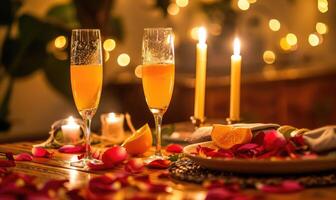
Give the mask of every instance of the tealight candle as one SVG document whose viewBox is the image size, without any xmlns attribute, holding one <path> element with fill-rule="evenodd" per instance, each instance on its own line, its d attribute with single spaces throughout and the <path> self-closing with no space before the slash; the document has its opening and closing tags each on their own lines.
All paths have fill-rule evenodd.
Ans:
<svg viewBox="0 0 336 200">
<path fill-rule="evenodd" d="M 102 114 L 101 116 L 102 132 L 102 136 L 107 139 L 115 143 L 121 143 L 124 138 L 124 127 L 123 129 L 124 121 L 124 116 L 123 114 L 113 113 L 109 113 L 107 114 Z"/>
<path fill-rule="evenodd" d="M 237 37 L 234 40 L 234 53 L 231 57 L 231 75 L 230 96 L 230 120 L 237 121 L 241 120 L 240 119 L 240 92 L 241 72 L 241 61 L 242 59 L 240 55 L 240 41 Z"/>
<path fill-rule="evenodd" d="M 66 123 L 65 124 L 61 126 L 61 131 L 62 129 L 63 135 L 64 143 L 68 143 L 73 144 L 80 140 L 80 132 L 81 134 L 80 125 L 74 121 L 76 120 L 71 116 L 66 119 Z"/>
</svg>

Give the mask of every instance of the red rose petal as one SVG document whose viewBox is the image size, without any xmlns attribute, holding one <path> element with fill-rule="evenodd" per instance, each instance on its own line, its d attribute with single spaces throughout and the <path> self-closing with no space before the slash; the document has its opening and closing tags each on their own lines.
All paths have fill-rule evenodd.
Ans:
<svg viewBox="0 0 336 200">
<path fill-rule="evenodd" d="M 71 200 L 84 200 L 84 196 L 83 198 L 80 194 L 80 189 L 73 189 L 71 190 L 66 193 L 68 198 Z"/>
<path fill-rule="evenodd" d="M 139 175 L 133 176 L 134 180 L 140 181 L 143 182 L 148 182 L 149 183 L 150 182 L 150 178 L 148 174 L 142 174 L 144 175 Z"/>
<path fill-rule="evenodd" d="M 166 147 L 166 151 L 168 152 L 175 153 L 181 153 L 183 150 L 183 146 L 182 146 L 178 144 L 170 144 Z"/>
<path fill-rule="evenodd" d="M 5 153 L 7 160 L 0 160 L 0 167 L 14 167 L 15 165 L 15 163 L 14 158 L 12 153 L 6 152 L 8 153 Z"/>
<path fill-rule="evenodd" d="M 256 188 L 264 192 L 273 193 L 291 193 L 300 191 L 304 189 L 304 188 L 299 182 L 292 180 L 286 180 L 281 183 L 277 185 L 272 185 L 258 184 Z"/>
<path fill-rule="evenodd" d="M 33 159 L 32 155 L 31 155 L 28 153 L 21 153 L 15 156 L 15 161 L 32 161 Z"/>
<path fill-rule="evenodd" d="M 234 194 L 230 191 L 224 188 L 212 188 L 214 189 L 210 189 L 207 193 L 205 200 L 226 200 L 233 199 Z"/>
<path fill-rule="evenodd" d="M 104 152 L 102 156 L 102 160 L 104 163 L 105 164 L 109 166 L 115 165 L 120 163 L 127 159 L 128 155 L 125 148 L 120 146 L 115 146 L 108 149 Z"/>
<path fill-rule="evenodd" d="M 113 165 L 110 166 L 106 164 L 105 163 L 97 164 L 90 162 L 86 164 L 88 165 L 86 166 L 88 166 L 90 170 L 104 170 L 111 169 L 115 166 Z"/>
<path fill-rule="evenodd" d="M 57 150 L 62 153 L 72 154 L 81 153 L 85 152 L 85 145 L 65 145 L 61 147 Z"/>
<path fill-rule="evenodd" d="M 126 171 L 133 174 L 142 172 L 144 168 L 144 163 L 142 159 L 138 158 L 135 158 L 130 160 L 126 163 L 125 167 L 125 171 Z"/>
<path fill-rule="evenodd" d="M 264 132 L 265 133 L 264 140 L 264 145 L 265 149 L 270 151 L 276 149 L 278 149 L 284 147 L 287 143 L 285 137 L 280 133 L 275 130 L 269 130 Z"/>
<path fill-rule="evenodd" d="M 104 175 L 102 176 L 92 178 L 89 182 L 89 188 L 90 192 L 94 193 L 95 194 L 107 194 L 113 192 L 117 191 L 116 190 L 112 185 L 115 181 L 115 180 L 107 176 Z"/>
<path fill-rule="evenodd" d="M 65 187 L 64 184 L 69 181 L 67 180 L 49 180 L 49 181 L 45 183 L 41 191 L 42 192 L 46 192 L 47 194 L 49 190 L 53 190 L 56 191 L 60 189 L 60 188 L 64 188 Z"/>
<path fill-rule="evenodd" d="M 148 183 L 148 190 L 146 191 L 156 193 L 170 192 L 171 190 L 172 189 L 168 186 L 164 184 L 156 184 Z"/>
<path fill-rule="evenodd" d="M 157 169 L 166 169 L 170 166 L 171 162 L 169 160 L 157 159 L 158 160 L 154 160 L 149 163 L 146 165 L 148 168 Z"/>
<path fill-rule="evenodd" d="M 165 171 L 161 173 L 158 175 L 159 180 L 160 179 L 169 179 L 170 177 L 170 173 L 167 171 Z"/>
<path fill-rule="evenodd" d="M 45 149 L 41 147 L 33 147 L 32 150 L 32 155 L 35 157 L 39 157 L 50 158 L 52 155 L 52 153 L 51 153 Z"/>
</svg>

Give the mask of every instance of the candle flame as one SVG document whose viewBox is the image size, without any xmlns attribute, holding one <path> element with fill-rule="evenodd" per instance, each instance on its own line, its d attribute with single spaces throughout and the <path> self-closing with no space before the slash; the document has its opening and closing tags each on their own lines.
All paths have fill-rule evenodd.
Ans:
<svg viewBox="0 0 336 200">
<path fill-rule="evenodd" d="M 205 44 L 207 35 L 207 31 L 206 31 L 205 27 L 201 26 L 203 27 L 199 27 L 198 30 L 198 39 L 200 44 Z"/>
<path fill-rule="evenodd" d="M 240 42 L 239 38 L 235 38 L 233 43 L 234 49 L 234 55 L 240 55 Z"/>
<path fill-rule="evenodd" d="M 73 116 L 69 116 L 67 119 L 68 123 L 74 123 L 75 121 L 75 120 Z"/>
<path fill-rule="evenodd" d="M 108 118 L 112 119 L 116 118 L 116 114 L 112 112 L 113 113 L 109 113 L 108 115 Z"/>
</svg>

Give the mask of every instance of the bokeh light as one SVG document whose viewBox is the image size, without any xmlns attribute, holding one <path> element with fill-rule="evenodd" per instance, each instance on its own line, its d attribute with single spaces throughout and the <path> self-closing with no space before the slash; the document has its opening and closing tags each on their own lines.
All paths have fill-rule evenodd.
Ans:
<svg viewBox="0 0 336 200">
<path fill-rule="evenodd" d="M 273 31 L 279 31 L 281 26 L 280 22 L 278 22 L 280 21 L 276 19 L 273 19 L 269 20 L 269 28 Z"/>
<path fill-rule="evenodd" d="M 67 40 L 65 36 L 61 35 L 62 36 L 58 36 L 55 40 L 54 43 L 55 47 L 61 49 L 65 47 L 67 43 Z"/>
<path fill-rule="evenodd" d="M 124 53 L 123 53 L 119 55 L 117 59 L 117 63 L 121 66 L 123 67 L 127 66 L 130 62 L 130 56 L 128 54 Z"/>
<path fill-rule="evenodd" d="M 115 40 L 111 39 L 106 39 L 103 44 L 103 46 L 104 50 L 108 51 L 112 51 L 116 46 L 116 44 Z"/>
<path fill-rule="evenodd" d="M 274 52 L 270 50 L 265 50 L 267 51 L 264 51 L 263 55 L 263 59 L 265 63 L 269 64 L 273 64 L 275 61 L 276 57 Z"/>
<path fill-rule="evenodd" d="M 179 13 L 180 9 L 177 5 L 178 4 L 172 3 L 168 6 L 167 11 L 170 15 L 177 15 Z"/>
<path fill-rule="evenodd" d="M 176 0 L 176 2 L 177 6 L 182 7 L 186 7 L 188 5 L 189 1 L 190 0 Z"/>
<path fill-rule="evenodd" d="M 288 44 L 286 38 L 284 37 L 283 36 L 280 40 L 280 46 L 282 50 L 287 51 L 291 49 L 291 45 Z"/>
<path fill-rule="evenodd" d="M 326 0 L 318 0 L 318 10 L 322 13 L 326 13 L 328 10 L 328 1 Z"/>
<path fill-rule="evenodd" d="M 249 3 L 252 4 L 257 2 L 257 0 L 248 0 Z"/>
<path fill-rule="evenodd" d="M 286 36 L 287 43 L 291 46 L 295 46 L 297 43 L 297 39 L 296 35 L 292 33 L 288 33 Z"/>
<path fill-rule="evenodd" d="M 319 22 L 317 23 L 316 24 L 316 31 L 320 34 L 326 34 L 328 31 L 328 27 L 325 23 Z"/>
<path fill-rule="evenodd" d="M 320 44 L 320 40 L 318 35 L 314 33 L 313 33 L 309 35 L 308 40 L 308 41 L 311 46 L 318 46 Z"/>
<path fill-rule="evenodd" d="M 238 4 L 237 4 L 239 9 L 244 10 L 248 10 L 250 6 L 250 3 L 246 0 L 238 0 Z"/>
</svg>

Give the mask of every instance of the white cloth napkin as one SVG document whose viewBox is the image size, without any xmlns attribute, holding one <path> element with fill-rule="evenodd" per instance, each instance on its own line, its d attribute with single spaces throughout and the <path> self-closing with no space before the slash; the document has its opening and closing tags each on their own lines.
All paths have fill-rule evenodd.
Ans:
<svg viewBox="0 0 336 200">
<path fill-rule="evenodd" d="M 211 139 L 211 132 L 213 127 L 211 126 L 204 126 L 206 127 L 201 127 L 194 131 L 191 135 L 187 140 L 188 142 L 193 143 L 208 141 L 212 140 Z M 253 131 L 257 131 L 269 129 L 276 129 L 280 127 L 280 125 L 276 124 L 270 124 L 258 123 L 236 123 L 238 124 L 228 125 L 238 128 L 249 128 Z"/>
<path fill-rule="evenodd" d="M 303 137 L 305 141 L 310 147 L 313 151 L 318 152 L 328 151 L 329 150 L 336 149 L 336 125 L 331 125 L 333 126 L 326 126 L 316 129 L 309 131 L 304 133 Z"/>
</svg>

